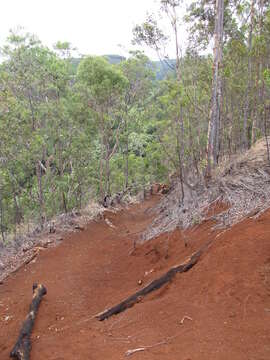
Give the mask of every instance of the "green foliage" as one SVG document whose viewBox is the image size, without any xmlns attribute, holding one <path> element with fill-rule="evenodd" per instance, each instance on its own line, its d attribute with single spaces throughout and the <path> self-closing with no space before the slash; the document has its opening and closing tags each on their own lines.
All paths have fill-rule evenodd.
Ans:
<svg viewBox="0 0 270 360">
<path fill-rule="evenodd" d="M 106 106 L 110 103 L 112 95 L 115 96 L 119 96 L 124 89 L 127 84 L 127 81 L 120 71 L 116 68 L 109 64 L 109 63 L 105 58 L 99 57 L 92 57 L 88 56 L 80 64 L 78 68 L 78 79 L 91 91 L 91 95 L 100 106 Z"/>
<path fill-rule="evenodd" d="M 9 232 L 16 232 L 20 224 L 31 222 L 42 226 L 45 220 L 64 212 L 86 205 L 90 199 L 103 200 L 104 195 L 126 190 L 130 186 L 133 192 L 152 182 L 163 182 L 176 175 L 180 178 L 182 174 L 186 183 L 195 183 L 205 172 L 207 161 L 206 151 L 212 88 L 213 56 L 199 53 L 201 48 L 206 48 L 212 38 L 214 29 L 214 2 L 208 1 L 191 2 L 185 21 L 191 26 L 191 41 L 185 55 L 174 60 L 167 59 L 154 65 L 144 54 L 138 51 L 131 53 L 128 59 L 116 56 L 75 58 L 70 42 L 57 42 L 53 52 L 45 46 L 32 34 L 11 32 L 6 45 L 1 49 L 0 80 L 0 230 L 3 241 Z M 223 51 L 219 157 L 232 155 L 241 148 L 244 107 L 248 100 L 248 135 L 250 144 L 264 134 L 269 134 L 270 54 L 270 8 L 263 2 L 254 2 L 253 35 L 249 47 L 250 19 L 250 1 L 231 2 L 227 1 L 225 5 L 225 34 Z M 160 54 L 168 39 L 159 28 L 159 22 L 150 15 L 145 23 L 134 28 L 134 37 L 138 44 L 145 43 Z M 161 0 L 163 14 L 179 7 L 180 1 Z M 248 83 L 249 75 L 251 85 L 249 90 Z"/>
<path fill-rule="evenodd" d="M 148 15 L 146 21 L 144 22 L 140 25 L 136 25 L 133 30 L 133 43 L 141 45 L 141 44 L 145 44 L 155 50 L 160 50 L 162 43 L 167 40 L 166 36 L 158 26 L 157 22 L 152 15 Z"/>
</svg>

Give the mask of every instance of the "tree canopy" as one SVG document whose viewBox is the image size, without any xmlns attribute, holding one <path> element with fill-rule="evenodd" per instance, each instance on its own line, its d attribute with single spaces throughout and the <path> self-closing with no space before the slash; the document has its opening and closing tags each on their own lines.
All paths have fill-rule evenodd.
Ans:
<svg viewBox="0 0 270 360">
<path fill-rule="evenodd" d="M 268 1 L 251 0 L 229 1 L 225 0 L 190 2 L 182 20 L 189 29 L 189 42 L 186 52 L 182 51 L 181 45 L 179 12 L 183 5 L 180 1 L 161 1 L 160 6 L 162 17 L 172 29 L 171 37 L 162 30 L 158 14 L 148 15 L 143 23 L 134 27 L 134 42 L 139 46 L 143 44 L 155 50 L 161 60 L 157 69 L 141 51 L 133 51 L 127 59 L 117 56 L 111 62 L 109 56 L 100 57 L 88 56 L 78 59 L 73 58 L 73 48 L 69 42 L 57 42 L 52 50 L 43 45 L 33 34 L 12 31 L 1 51 L 0 78 L 0 225 L 2 240 L 6 241 L 8 234 L 12 234 L 16 237 L 22 226 L 29 224 L 42 227 L 45 221 L 60 213 L 83 207 L 92 199 L 101 200 L 104 196 L 129 189 L 134 193 L 152 182 L 168 182 L 175 177 L 184 185 L 191 186 L 196 179 L 206 179 L 207 175 L 222 159 L 248 148 L 259 138 L 269 134 L 270 99 L 270 10 Z M 169 41 L 173 42 L 175 49 L 175 59 L 167 59 L 166 50 Z M 213 54 L 209 49 L 209 42 L 214 44 Z M 156 74 L 166 69 L 162 77 Z M 183 190 L 179 202 L 184 198 Z"/>
</svg>

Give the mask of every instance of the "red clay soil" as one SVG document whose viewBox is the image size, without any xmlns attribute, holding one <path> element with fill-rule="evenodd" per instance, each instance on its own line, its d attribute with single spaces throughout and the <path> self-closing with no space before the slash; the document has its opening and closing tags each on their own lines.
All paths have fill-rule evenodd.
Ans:
<svg viewBox="0 0 270 360">
<path fill-rule="evenodd" d="M 115 214 L 108 212 L 104 214 L 116 228 L 110 227 L 104 220 L 93 222 L 82 232 L 69 235 L 61 245 L 41 251 L 35 263 L 30 263 L 6 280 L 0 287 L 0 360 L 9 359 L 9 353 L 15 342 L 22 322 L 29 309 L 33 282 L 41 282 L 49 289 L 41 304 L 32 336 L 33 345 L 31 360 L 116 360 L 123 359 L 127 350 L 146 347 L 145 351 L 133 353 L 132 359 L 195 360 L 223 359 L 246 360 L 270 360 L 270 210 L 256 220 L 248 219 L 223 233 L 211 232 L 211 222 L 206 222 L 196 228 L 185 233 L 185 240 L 188 245 L 184 246 L 183 234 L 178 231 L 162 236 L 132 251 L 134 240 L 138 235 L 152 220 L 147 210 L 159 200 L 157 196 L 141 204 L 132 206 L 129 210 L 123 210 Z M 143 285 L 162 274 L 171 266 L 179 263 L 211 238 L 214 243 L 196 266 L 186 273 L 177 275 L 170 284 L 145 298 L 130 309 L 103 322 L 99 321 L 92 316 L 117 303 L 140 288 L 140 279 Z"/>
</svg>

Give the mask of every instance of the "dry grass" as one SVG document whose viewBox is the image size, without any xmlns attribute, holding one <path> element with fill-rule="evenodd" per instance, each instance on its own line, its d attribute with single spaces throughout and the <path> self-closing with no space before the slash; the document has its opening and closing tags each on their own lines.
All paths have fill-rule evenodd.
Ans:
<svg viewBox="0 0 270 360">
<path fill-rule="evenodd" d="M 261 139 L 248 151 L 243 154 L 239 154 L 230 159 L 224 159 L 213 175 L 211 182 L 206 185 L 201 181 L 191 187 L 185 186 L 185 199 L 183 203 L 179 202 L 181 192 L 179 184 L 176 184 L 170 194 L 164 198 L 162 202 L 157 206 L 156 210 L 159 214 L 151 226 L 142 236 L 142 241 L 148 240 L 166 231 L 171 231 L 178 227 L 182 229 L 186 229 L 192 226 L 196 225 L 209 218 L 209 209 L 217 208 L 216 215 L 210 217 L 216 223 L 215 228 L 227 228 L 240 221 L 247 216 L 256 217 L 270 207 L 270 165 L 267 156 L 267 151 L 265 139 Z M 220 210 L 223 206 L 224 210 Z"/>
<path fill-rule="evenodd" d="M 42 231 L 39 226 L 33 222 L 32 223 L 22 224 L 17 227 L 16 234 L 8 234 L 5 246 L 1 248 L 0 257 L 0 281 L 2 280 L 10 273 L 23 263 L 32 257 L 35 252 L 37 247 L 53 246 L 60 242 L 65 233 L 74 231 L 78 231 L 84 227 L 88 222 L 94 219 L 100 218 L 105 209 L 96 202 L 90 202 L 85 208 L 80 211 L 74 211 L 67 214 L 60 214 L 44 224 Z"/>
</svg>

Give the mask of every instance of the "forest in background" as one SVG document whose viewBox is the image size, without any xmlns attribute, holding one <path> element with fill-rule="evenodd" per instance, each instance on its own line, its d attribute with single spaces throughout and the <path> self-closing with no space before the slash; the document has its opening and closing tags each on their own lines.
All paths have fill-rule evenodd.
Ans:
<svg viewBox="0 0 270 360">
<path fill-rule="evenodd" d="M 133 32 L 134 42 L 139 45 L 143 44 L 154 49 L 166 67 L 172 69 L 161 79 L 147 57 L 140 51 L 132 52 L 129 58 L 115 64 L 108 61 L 106 57 L 86 56 L 75 65 L 71 45 L 67 42 L 58 42 L 52 51 L 43 45 L 33 34 L 12 31 L 1 51 L 0 77 L 0 228 L 2 241 L 5 242 L 9 233 L 16 235 L 21 227 L 36 223 L 42 228 L 43 224 L 57 214 L 81 208 L 92 199 L 102 200 L 105 196 L 129 190 L 134 193 L 148 184 L 155 182 L 169 182 L 172 176 L 177 178 L 181 184 L 193 186 L 194 182 L 211 177 L 212 169 L 224 158 L 249 148 L 257 139 L 268 135 L 270 112 L 270 8 L 268 0 L 232 1 L 219 0 L 190 2 L 184 20 L 189 28 L 189 46 L 182 55 L 178 13 L 182 2 L 175 0 L 160 0 L 161 12 L 172 28 L 173 38 L 168 38 L 159 27 L 158 16 L 148 15 L 145 22 L 136 26 Z M 164 50 L 168 41 L 175 42 L 175 61 L 169 61 Z M 210 42 L 214 43 L 214 53 L 205 54 Z M 184 186 L 179 201 L 184 198 Z"/>
</svg>

